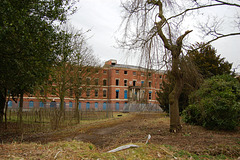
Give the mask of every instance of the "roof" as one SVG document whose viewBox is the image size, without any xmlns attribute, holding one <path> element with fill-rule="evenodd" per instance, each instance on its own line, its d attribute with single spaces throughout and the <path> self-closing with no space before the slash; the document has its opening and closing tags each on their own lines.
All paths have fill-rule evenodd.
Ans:
<svg viewBox="0 0 240 160">
<path fill-rule="evenodd" d="M 145 68 L 143 67 L 131 65 L 120 64 L 117 64 L 113 65 L 109 65 L 110 68 L 117 68 L 128 69 L 143 70 L 150 70 L 150 69 Z M 160 73 L 164 73 L 167 71 L 163 70 L 152 70 L 153 71 Z"/>
</svg>

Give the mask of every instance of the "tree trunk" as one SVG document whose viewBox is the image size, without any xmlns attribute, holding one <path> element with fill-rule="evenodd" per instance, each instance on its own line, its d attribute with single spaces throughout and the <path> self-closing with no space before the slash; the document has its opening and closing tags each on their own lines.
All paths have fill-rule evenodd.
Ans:
<svg viewBox="0 0 240 160">
<path fill-rule="evenodd" d="M 80 122 L 79 112 L 78 105 L 79 98 L 77 95 L 75 98 L 75 117 L 77 120 L 78 125 Z"/>
<path fill-rule="evenodd" d="M 65 110 L 64 105 L 64 96 L 60 96 L 60 109 L 61 113 L 64 113 Z"/>
<path fill-rule="evenodd" d="M 169 96 L 170 112 L 169 110 L 170 116 L 170 132 L 180 132 L 182 128 L 181 125 L 180 121 L 179 108 L 179 98 L 182 91 L 183 85 L 183 78 L 180 72 L 179 65 L 179 55 L 176 51 L 176 53 L 173 52 L 172 57 L 172 70 L 171 72 L 175 79 L 175 85 L 173 90 L 170 94 Z"/>
<path fill-rule="evenodd" d="M 5 104 L 5 110 L 4 114 L 5 118 L 5 129 L 7 129 L 7 117 L 8 105 L 8 101 L 11 99 L 9 97 L 11 96 L 9 96 Z"/>
<path fill-rule="evenodd" d="M 170 116 L 170 132 L 180 132 L 182 127 L 181 127 L 179 111 L 179 99 L 180 95 L 176 93 L 180 92 L 181 88 L 181 84 L 180 80 L 176 80 L 179 82 L 176 82 L 176 83 L 173 90 L 170 94 L 169 96 L 170 112 L 169 110 Z"/>
<path fill-rule="evenodd" d="M 4 109 L 6 101 L 6 96 L 4 94 L 0 93 L 0 123 L 4 122 L 3 121 Z"/>
<path fill-rule="evenodd" d="M 23 92 L 21 92 L 20 97 L 20 104 L 18 113 L 19 119 L 19 125 L 21 132 L 23 131 L 22 120 L 23 106 Z"/>
</svg>

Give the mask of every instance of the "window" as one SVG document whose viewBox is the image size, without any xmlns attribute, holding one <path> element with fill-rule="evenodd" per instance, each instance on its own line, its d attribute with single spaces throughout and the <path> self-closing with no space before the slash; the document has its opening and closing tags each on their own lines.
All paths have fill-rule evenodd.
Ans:
<svg viewBox="0 0 240 160">
<path fill-rule="evenodd" d="M 135 70 L 133 73 L 134 77 L 136 74 Z"/>
<path fill-rule="evenodd" d="M 72 108 L 73 107 L 73 103 L 71 102 L 69 102 L 69 108 Z"/>
<path fill-rule="evenodd" d="M 115 110 L 118 111 L 119 111 L 119 102 L 116 102 L 115 106 Z"/>
<path fill-rule="evenodd" d="M 90 110 L 90 103 L 88 101 L 86 104 L 86 109 L 89 110 Z"/>
<path fill-rule="evenodd" d="M 95 97 L 98 97 L 98 91 L 99 90 L 95 89 Z"/>
<path fill-rule="evenodd" d="M 50 104 L 50 108 L 56 108 L 57 105 L 55 101 L 51 101 Z"/>
<path fill-rule="evenodd" d="M 124 86 L 128 86 L 127 85 L 128 80 L 124 80 Z"/>
<path fill-rule="evenodd" d="M 103 81 L 103 86 L 106 86 L 107 84 L 107 80 L 105 78 Z"/>
<path fill-rule="evenodd" d="M 144 81 L 141 81 L 141 87 L 145 86 L 144 85 Z"/>
<path fill-rule="evenodd" d="M 90 95 L 90 89 L 87 89 L 86 96 L 89 97 Z"/>
<path fill-rule="evenodd" d="M 79 102 L 78 105 L 79 110 L 81 110 L 81 102 Z"/>
<path fill-rule="evenodd" d="M 116 70 L 116 74 L 119 74 L 119 70 Z"/>
<path fill-rule="evenodd" d="M 119 97 L 119 90 L 116 90 L 116 99 L 120 98 Z"/>
<path fill-rule="evenodd" d="M 148 76 L 151 77 L 153 75 L 150 73 L 148 73 Z"/>
<path fill-rule="evenodd" d="M 32 108 L 34 107 L 34 102 L 32 101 L 29 102 L 29 107 Z"/>
<path fill-rule="evenodd" d="M 105 70 L 103 70 L 103 73 L 106 74 L 108 72 Z"/>
<path fill-rule="evenodd" d="M 124 90 L 124 99 L 127 99 L 127 90 Z"/>
<path fill-rule="evenodd" d="M 106 110 L 107 105 L 105 101 L 103 104 L 103 110 Z"/>
<path fill-rule="evenodd" d="M 89 85 L 90 85 L 90 80 L 91 80 L 88 76 L 86 79 L 86 84 Z"/>
<path fill-rule="evenodd" d="M 81 98 L 82 91 L 82 88 L 79 88 L 79 89 L 78 93 Z"/>
<path fill-rule="evenodd" d="M 40 90 L 40 95 L 43 96 L 44 94 L 44 89 L 42 87 Z"/>
<path fill-rule="evenodd" d="M 107 97 L 107 90 L 103 90 L 103 97 Z"/>
<path fill-rule="evenodd" d="M 159 78 L 162 79 L 162 75 L 160 75 Z"/>
<path fill-rule="evenodd" d="M 34 93 L 33 90 L 30 90 L 29 96 L 32 97 Z"/>
<path fill-rule="evenodd" d="M 44 104 L 41 100 L 39 103 L 39 107 L 42 108 L 44 107 Z"/>
<path fill-rule="evenodd" d="M 51 93 L 52 92 L 51 94 L 55 96 L 56 94 L 56 89 L 53 85 L 52 89 Z"/>
<path fill-rule="evenodd" d="M 95 79 L 95 85 L 98 85 L 99 83 L 98 84 L 99 80 L 100 79 Z"/>
<path fill-rule="evenodd" d="M 116 79 L 116 86 L 119 86 L 119 79 Z"/>
<path fill-rule="evenodd" d="M 144 76 L 144 72 L 141 72 L 141 76 Z"/>
<path fill-rule="evenodd" d="M 152 86 L 152 82 L 150 80 L 149 82 L 149 87 L 151 87 Z"/>
<path fill-rule="evenodd" d="M 124 71 L 125 76 L 127 73 L 127 71 Z"/>
<path fill-rule="evenodd" d="M 12 107 L 12 101 L 10 99 L 8 102 L 8 107 Z"/>
<path fill-rule="evenodd" d="M 136 80 L 133 81 L 133 86 L 136 86 Z"/>
<path fill-rule="evenodd" d="M 69 89 L 69 96 L 72 97 L 73 97 L 73 90 L 71 89 Z"/>
<path fill-rule="evenodd" d="M 152 98 L 152 92 L 150 90 L 149 95 L 149 100 L 153 99 Z"/>
<path fill-rule="evenodd" d="M 98 104 L 99 103 L 95 102 L 95 109 L 98 109 Z"/>
</svg>

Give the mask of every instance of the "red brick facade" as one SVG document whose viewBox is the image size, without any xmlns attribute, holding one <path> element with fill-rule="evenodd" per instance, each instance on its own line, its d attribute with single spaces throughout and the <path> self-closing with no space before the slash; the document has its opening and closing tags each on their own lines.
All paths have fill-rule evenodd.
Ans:
<svg viewBox="0 0 240 160">
<path fill-rule="evenodd" d="M 99 108 L 99 110 L 106 108 L 106 104 L 113 104 L 114 108 L 117 110 L 127 104 L 158 104 L 156 97 L 156 92 L 159 91 L 163 81 L 165 80 L 166 76 L 164 72 L 152 71 L 134 66 L 118 64 L 116 60 L 108 60 L 100 71 L 101 73 L 94 74 L 91 78 L 97 79 L 97 84 L 90 84 L 96 87 L 89 87 L 90 94 L 87 97 L 87 92 L 83 93 L 79 101 L 82 104 L 81 109 L 90 108 Z M 24 102 L 30 106 L 36 108 L 42 105 L 41 101 L 42 97 L 28 96 L 24 96 Z M 66 108 L 74 108 L 75 104 L 74 95 L 72 96 L 66 96 L 65 98 Z M 47 97 L 48 107 L 52 101 L 60 102 L 60 98 L 54 95 L 48 94 Z"/>
</svg>

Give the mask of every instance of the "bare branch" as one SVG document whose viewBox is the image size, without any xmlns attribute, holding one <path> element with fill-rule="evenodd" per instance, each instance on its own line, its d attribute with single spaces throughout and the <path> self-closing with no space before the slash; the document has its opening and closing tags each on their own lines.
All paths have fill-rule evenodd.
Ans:
<svg viewBox="0 0 240 160">
<path fill-rule="evenodd" d="M 171 20 L 172 19 L 180 16 L 185 14 L 190 11 L 202 9 L 207 8 L 219 6 L 229 5 L 228 6 L 240 7 L 240 5 L 236 4 L 228 3 L 226 2 L 224 3 L 211 4 L 207 5 L 198 5 L 198 7 L 190 8 L 187 9 L 180 13 L 175 15 L 168 18 L 167 21 Z M 215 0 L 215 1 L 219 2 L 216 0 Z"/>
<path fill-rule="evenodd" d="M 228 37 L 233 36 L 240 35 L 240 32 L 235 32 L 237 33 L 232 33 L 219 36 L 205 43 L 207 44 L 204 45 L 207 45 L 219 39 Z"/>
</svg>

